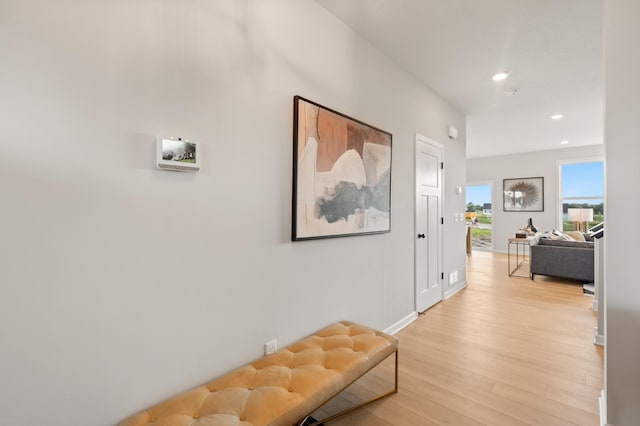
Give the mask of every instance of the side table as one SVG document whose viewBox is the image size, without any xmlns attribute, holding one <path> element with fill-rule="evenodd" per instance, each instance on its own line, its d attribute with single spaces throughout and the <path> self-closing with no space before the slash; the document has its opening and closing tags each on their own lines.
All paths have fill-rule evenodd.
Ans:
<svg viewBox="0 0 640 426">
<path fill-rule="evenodd" d="M 508 238 L 508 275 L 510 276 L 526 278 L 530 278 L 530 265 L 529 261 L 530 257 L 530 249 L 531 241 L 536 238 L 532 236 L 533 237 L 521 238 Z M 527 266 L 528 270 L 526 275 L 516 275 L 516 273 L 525 263 Z M 512 245 L 515 245 L 515 265 L 512 270 L 511 261 L 512 255 L 511 250 Z M 523 253 L 519 253 L 521 249 Z"/>
</svg>

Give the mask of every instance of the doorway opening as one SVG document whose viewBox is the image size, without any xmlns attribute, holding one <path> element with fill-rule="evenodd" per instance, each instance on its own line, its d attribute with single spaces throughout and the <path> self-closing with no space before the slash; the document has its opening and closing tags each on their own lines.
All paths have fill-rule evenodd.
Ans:
<svg viewBox="0 0 640 426">
<path fill-rule="evenodd" d="M 475 183 L 466 185 L 466 223 L 469 228 L 471 239 L 471 246 L 473 249 L 486 250 L 493 250 L 493 225 L 492 202 L 492 183 Z"/>
</svg>

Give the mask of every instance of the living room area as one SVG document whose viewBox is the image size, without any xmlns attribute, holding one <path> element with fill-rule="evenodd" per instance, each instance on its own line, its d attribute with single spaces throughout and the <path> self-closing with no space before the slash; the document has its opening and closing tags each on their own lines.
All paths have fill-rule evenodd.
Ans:
<svg viewBox="0 0 640 426">
<path fill-rule="evenodd" d="M 502 253 L 507 253 L 508 238 L 514 237 L 517 232 L 528 226 L 528 219 L 532 220 L 537 232 L 566 231 L 575 230 L 575 222 L 568 217 L 567 210 L 575 205 L 588 205 L 592 208 L 596 205 L 604 204 L 604 176 L 601 172 L 575 178 L 570 182 L 565 181 L 564 188 L 569 194 L 562 195 L 563 182 L 561 172 L 564 164 L 600 164 L 603 170 L 604 165 L 605 149 L 603 145 L 569 148 L 486 157 L 471 158 L 467 159 L 467 185 L 473 185 L 478 182 L 491 185 L 491 228 L 492 244 L 489 249 Z M 534 208 L 514 209 L 506 209 L 504 201 L 505 180 L 516 179 L 526 179 L 532 177 L 542 178 L 542 190 L 539 195 L 544 201 Z M 577 179 L 585 180 L 580 190 L 584 193 L 575 194 L 576 190 L 569 186 Z M 603 219 L 605 215 L 599 214 L 594 219 Z M 599 223 L 592 219 L 589 227 Z"/>
</svg>

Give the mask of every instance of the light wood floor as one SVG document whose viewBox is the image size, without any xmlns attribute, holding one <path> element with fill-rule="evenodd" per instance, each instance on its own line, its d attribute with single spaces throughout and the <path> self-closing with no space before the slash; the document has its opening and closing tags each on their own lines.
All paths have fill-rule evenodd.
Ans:
<svg viewBox="0 0 640 426">
<path fill-rule="evenodd" d="M 521 425 L 599 425 L 598 399 L 603 381 L 603 349 L 592 344 L 596 318 L 591 309 L 592 297 L 583 295 L 581 284 L 538 276 L 534 282 L 525 278 L 508 278 L 506 255 L 476 251 L 468 258 L 467 271 L 468 288 L 449 299 L 434 306 L 398 334 L 400 340 L 399 393 L 359 410 L 330 424 L 335 425 L 492 425 L 516 426 Z M 393 380 L 393 359 L 386 361 L 331 401 L 318 415 L 327 414 L 390 388 Z"/>
</svg>

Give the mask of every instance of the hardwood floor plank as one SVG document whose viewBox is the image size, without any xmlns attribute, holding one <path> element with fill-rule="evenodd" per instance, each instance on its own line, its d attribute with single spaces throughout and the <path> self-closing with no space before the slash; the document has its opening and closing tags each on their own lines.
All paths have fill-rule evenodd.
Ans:
<svg viewBox="0 0 640 426">
<path fill-rule="evenodd" d="M 550 386 L 546 393 L 546 397 L 561 402 L 565 404 L 591 413 L 597 415 L 599 414 L 599 407 L 593 403 L 594 399 L 597 401 L 597 397 L 585 394 L 584 392 L 577 391 L 573 392 L 553 386 Z"/>
<path fill-rule="evenodd" d="M 424 398 L 435 401 L 443 405 L 446 405 L 464 416 L 474 418 L 488 425 L 495 426 L 518 426 L 531 424 L 504 413 L 497 407 L 492 407 L 469 398 L 463 394 L 468 393 L 463 389 L 459 389 L 459 393 L 455 393 L 428 383 L 424 382 L 417 388 L 417 393 Z"/>
<path fill-rule="evenodd" d="M 495 384 L 492 392 L 496 394 L 520 403 L 527 405 L 576 425 L 583 426 L 599 426 L 599 415 L 581 410 L 576 410 L 572 407 L 558 401 L 527 392 L 515 387 L 499 382 Z"/>
</svg>

